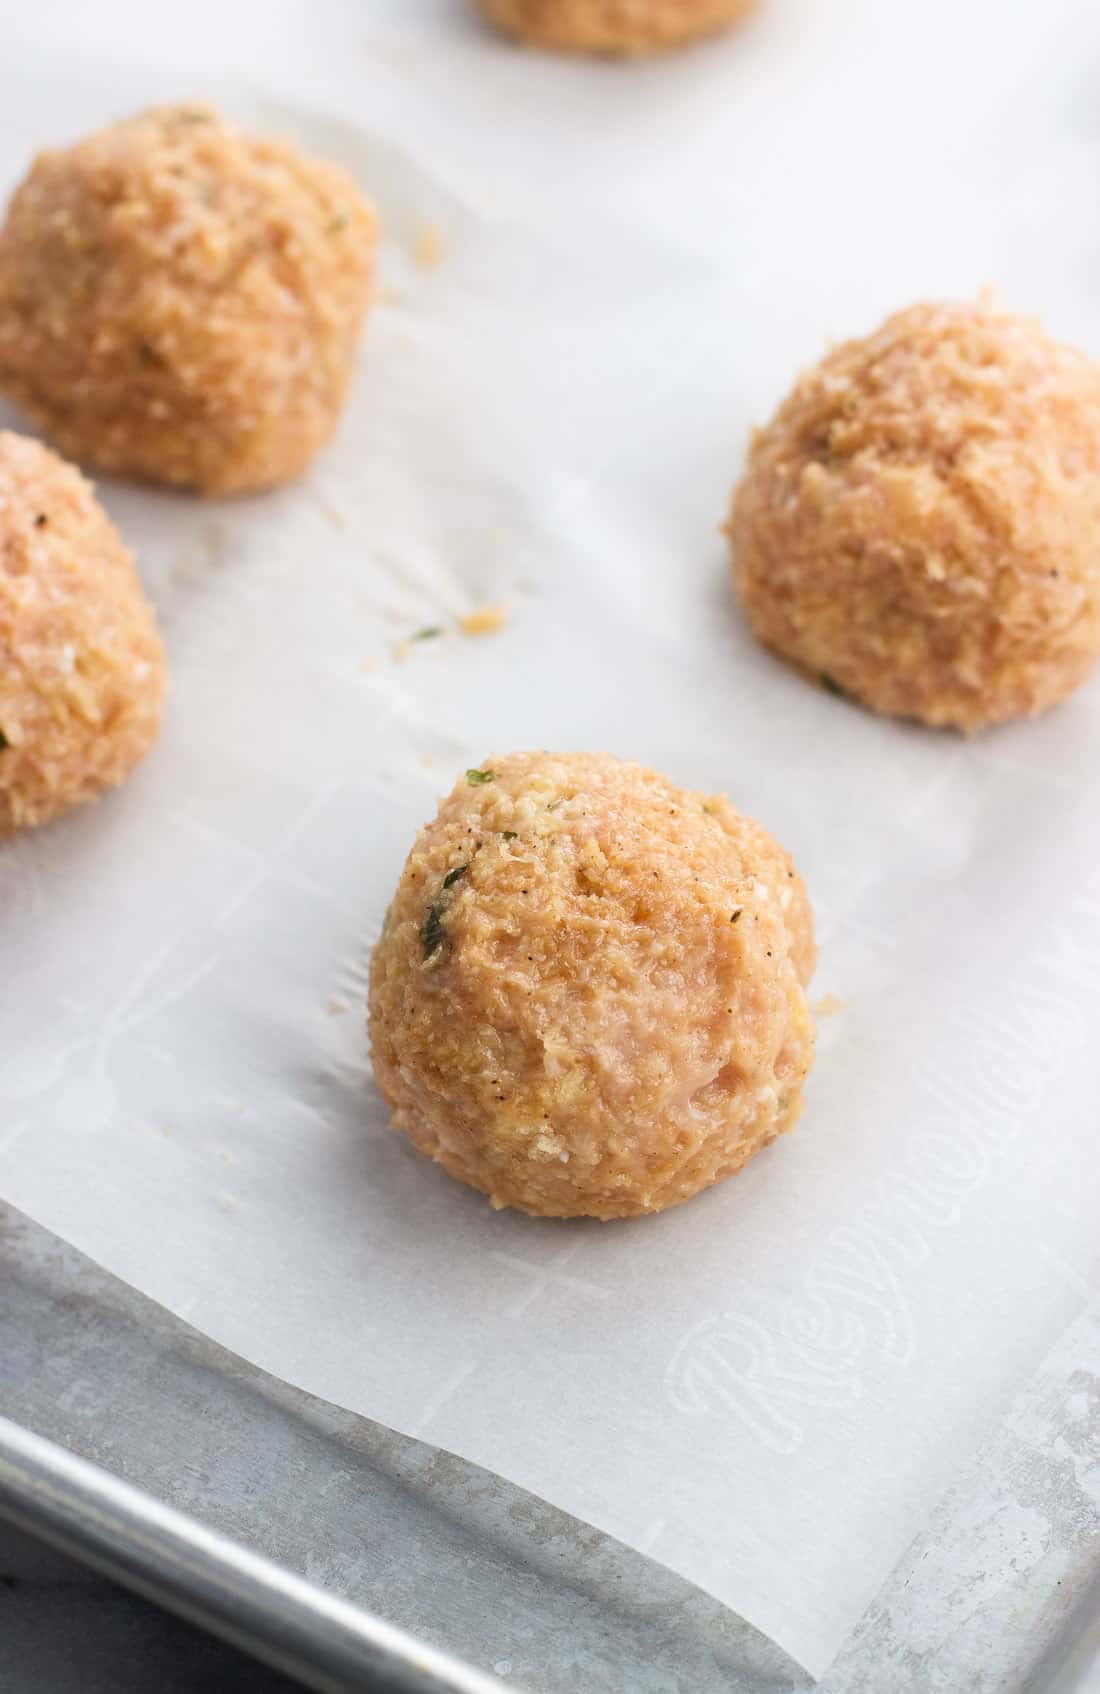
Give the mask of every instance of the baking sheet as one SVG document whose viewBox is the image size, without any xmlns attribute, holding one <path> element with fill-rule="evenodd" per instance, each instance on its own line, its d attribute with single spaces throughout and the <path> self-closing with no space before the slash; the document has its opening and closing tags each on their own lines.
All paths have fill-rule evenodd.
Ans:
<svg viewBox="0 0 1100 1694">
<path fill-rule="evenodd" d="M 728 1602 L 819 1674 L 1004 1396 L 1038 1360 L 1094 1287 L 1099 1152 L 1090 1047 L 1099 996 L 1098 805 L 1088 792 L 1100 713 L 1096 682 L 1050 718 L 969 743 L 875 720 L 809 687 L 752 647 L 733 606 L 718 524 L 748 431 L 828 336 L 861 332 L 899 302 L 1001 282 L 1006 299 L 1100 354 L 1100 264 L 1092 218 L 1100 21 L 1085 4 L 927 6 L 919 29 L 871 0 L 773 0 L 740 36 L 659 66 L 576 66 L 514 53 L 443 4 L 288 7 L 276 38 L 261 9 L 197 6 L 149 39 L 123 4 L 74 21 L 50 1 L 5 27 L 0 180 L 13 184 L 34 148 L 166 95 L 211 92 L 241 117 L 344 159 L 377 199 L 387 227 L 385 286 L 344 430 L 304 484 L 260 499 L 216 504 L 104 485 L 104 499 L 137 549 L 167 640 L 175 687 L 161 746 L 133 782 L 107 804 L 0 852 L 0 1193 L 225 1344 L 301 1386 L 484 1463 L 673 1566 Z M 802 1128 L 730 1183 L 679 1211 L 627 1226 L 545 1223 L 492 1212 L 389 1134 L 368 1078 L 361 1008 L 367 956 L 413 832 L 461 768 L 511 746 L 603 747 L 731 795 L 792 848 L 814 896 L 823 950 L 815 991 L 845 1003 L 824 1020 Z M 454 620 L 487 601 L 509 608 L 503 632 L 471 640 Z M 424 228 L 442 240 L 442 263 L 417 263 Z M 404 648 L 414 630 L 439 623 L 449 634 Z"/>
</svg>

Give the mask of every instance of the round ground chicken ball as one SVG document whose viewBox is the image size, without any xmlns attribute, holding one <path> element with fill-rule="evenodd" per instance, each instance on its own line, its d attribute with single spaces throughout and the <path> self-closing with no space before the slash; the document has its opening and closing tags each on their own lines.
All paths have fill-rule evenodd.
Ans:
<svg viewBox="0 0 1100 1694">
<path fill-rule="evenodd" d="M 103 470 L 223 494 L 263 488 L 297 476 L 331 434 L 340 415 L 370 294 L 376 221 L 349 174 L 282 144 L 245 135 L 204 105 L 159 109 L 115 125 L 66 150 L 41 154 L 11 202 L 0 240 L 0 384 L 68 456 Z"/>
<path fill-rule="evenodd" d="M 1039 326 L 982 302 L 917 305 L 890 318 L 874 336 L 840 346 L 800 379 L 770 424 L 753 438 L 746 475 L 735 494 L 730 529 L 737 587 L 758 638 L 823 681 L 880 712 L 968 730 L 1047 709 L 1084 681 L 1100 651 L 1100 371 L 1090 360 L 1050 339 Z"/>
<path fill-rule="evenodd" d="M 369 1005 L 374 1071 L 399 1128 L 452 1175 L 489 1195 L 493 1204 L 545 1216 L 618 1218 L 662 1211 L 735 1171 L 799 1117 L 815 1036 L 804 993 L 814 962 L 812 916 L 803 886 L 787 853 L 724 798 L 682 790 L 651 771 L 601 755 L 521 753 L 495 759 L 464 776 L 413 845 L 372 961 Z"/>
<path fill-rule="evenodd" d="M 39 442 L 0 431 L 0 839 L 23 827 L 41 824 L 123 780 L 149 749 L 157 734 L 166 679 L 163 654 L 154 619 L 131 558 L 86 480 Z"/>
<path fill-rule="evenodd" d="M 528 43 L 557 50 L 617 55 L 637 55 L 675 48 L 733 24 L 751 9 L 756 0 L 477 0 L 484 15 L 497 26 Z"/>
</svg>

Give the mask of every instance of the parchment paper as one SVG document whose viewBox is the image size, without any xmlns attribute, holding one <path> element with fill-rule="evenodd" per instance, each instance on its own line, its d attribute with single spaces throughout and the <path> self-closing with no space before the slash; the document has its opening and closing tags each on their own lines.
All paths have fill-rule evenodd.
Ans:
<svg viewBox="0 0 1100 1694">
<path fill-rule="evenodd" d="M 1087 4 L 769 0 L 743 32 L 698 52 L 640 67 L 577 65 L 520 53 L 478 31 L 460 4 L 344 4 L 73 8 L 5 6 L 0 181 L 14 185 L 33 150 L 167 95 L 213 94 L 241 117 L 345 160 L 376 198 L 386 223 L 385 286 L 340 438 L 299 487 L 221 506 L 106 484 L 102 496 L 136 548 L 163 625 L 175 683 L 161 745 L 124 793 L 0 853 L 0 1193 L 222 1342 L 306 1388 L 486 1464 L 673 1566 L 731 1604 L 819 1674 L 987 1422 L 1080 1307 L 1093 1281 L 1100 1164 L 1096 1095 L 1100 683 L 1043 720 L 968 742 L 876 720 L 804 683 L 752 646 L 734 605 L 719 525 L 751 422 L 767 415 L 801 364 L 910 299 L 1000 283 L 1007 300 L 1100 355 L 1099 14 Z M 824 1019 L 803 1125 L 735 1180 L 679 1211 L 631 1225 L 541 1223 L 492 1211 L 389 1134 L 368 1074 L 362 1007 L 367 955 L 413 833 L 463 766 L 518 746 L 609 749 L 733 797 L 794 851 L 815 899 L 823 950 L 815 992 L 845 1003 Z M 487 602 L 508 607 L 506 628 L 477 640 L 455 633 L 455 619 Z M 449 633 L 399 649 L 415 630 L 441 623 Z"/>
</svg>

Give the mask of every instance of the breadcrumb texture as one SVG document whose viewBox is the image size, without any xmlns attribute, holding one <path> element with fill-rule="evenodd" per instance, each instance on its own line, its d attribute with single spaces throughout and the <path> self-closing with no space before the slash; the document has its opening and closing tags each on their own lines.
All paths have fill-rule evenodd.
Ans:
<svg viewBox="0 0 1100 1694">
<path fill-rule="evenodd" d="M 732 25 L 750 11 L 757 0 L 477 0 L 482 12 L 495 25 L 529 44 L 560 51 L 622 56 L 640 55 L 672 49 Z"/>
<path fill-rule="evenodd" d="M 1036 323 L 1009 315 L 985 299 L 972 304 L 921 304 L 893 316 L 870 338 L 841 345 L 801 378 L 770 424 L 754 436 L 746 475 L 735 493 L 730 529 L 737 586 L 754 630 L 763 642 L 878 712 L 969 730 L 1044 711 L 1083 682 L 1100 651 L 1100 370 L 1083 355 L 1052 340 Z"/>
<path fill-rule="evenodd" d="M 106 129 L 69 149 L 41 154 L 12 200 L 0 239 L 0 384 L 66 455 L 104 470 L 225 495 L 275 485 L 298 475 L 332 433 L 342 409 L 371 288 L 377 229 L 374 215 L 349 174 L 282 144 L 245 135 L 204 105 L 157 109 Z"/>
<path fill-rule="evenodd" d="M 120 783 L 145 754 L 157 735 L 166 676 L 160 639 L 132 559 L 94 495 L 91 484 L 38 441 L 0 431 L 0 839 L 26 826 L 38 825 Z"/>
<path fill-rule="evenodd" d="M 813 923 L 807 896 L 790 858 L 760 826 L 741 816 L 726 798 L 682 790 L 651 771 L 599 754 L 516 753 L 464 776 L 414 843 L 372 959 L 369 1016 L 375 1074 L 398 1127 L 452 1175 L 489 1195 L 494 1205 L 546 1216 L 620 1218 L 662 1211 L 729 1175 L 798 1119 L 815 1036 L 804 992 L 814 964 Z"/>
</svg>

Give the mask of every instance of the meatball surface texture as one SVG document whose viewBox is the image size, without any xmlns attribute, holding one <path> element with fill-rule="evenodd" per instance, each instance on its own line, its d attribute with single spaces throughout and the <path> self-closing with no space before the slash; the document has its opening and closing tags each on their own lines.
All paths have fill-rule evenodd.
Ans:
<svg viewBox="0 0 1100 1694">
<path fill-rule="evenodd" d="M 105 471 L 223 494 L 264 488 L 297 476 L 332 433 L 342 409 L 371 288 L 377 230 L 374 215 L 348 173 L 278 142 L 253 138 L 202 105 L 157 109 L 99 132 L 70 148 L 39 155 L 11 202 L 0 238 L 0 385 L 67 456 Z"/>
<path fill-rule="evenodd" d="M 736 1171 L 799 1117 L 815 1037 L 804 991 L 814 963 L 813 916 L 792 860 L 760 826 L 740 815 L 726 798 L 685 791 L 640 766 L 595 754 L 515 753 L 463 775 L 412 848 L 372 960 L 369 1005 L 374 1073 L 400 1127 L 422 1151 L 500 1206 L 546 1216 L 620 1218 L 662 1211 Z"/>
<path fill-rule="evenodd" d="M 756 636 L 780 654 L 876 711 L 967 731 L 1040 712 L 1062 699 L 1086 678 L 1100 650 L 1100 369 L 1082 354 L 1052 340 L 1036 323 L 1007 314 L 986 299 L 974 303 L 922 304 L 896 314 L 869 338 L 840 345 L 801 377 L 770 423 L 754 437 L 744 478 L 735 492 L 730 530 L 737 588 Z"/>
<path fill-rule="evenodd" d="M 753 8 L 757 0 L 477 0 L 482 12 L 495 25 L 529 44 L 561 51 L 626 56 L 658 52 L 675 48 L 732 25 Z"/>
<path fill-rule="evenodd" d="M 0 431 L 0 839 L 24 827 L 41 824 L 121 782 L 149 749 L 157 734 L 166 679 L 163 654 L 154 618 L 130 555 L 84 477 L 35 440 Z"/>
</svg>

